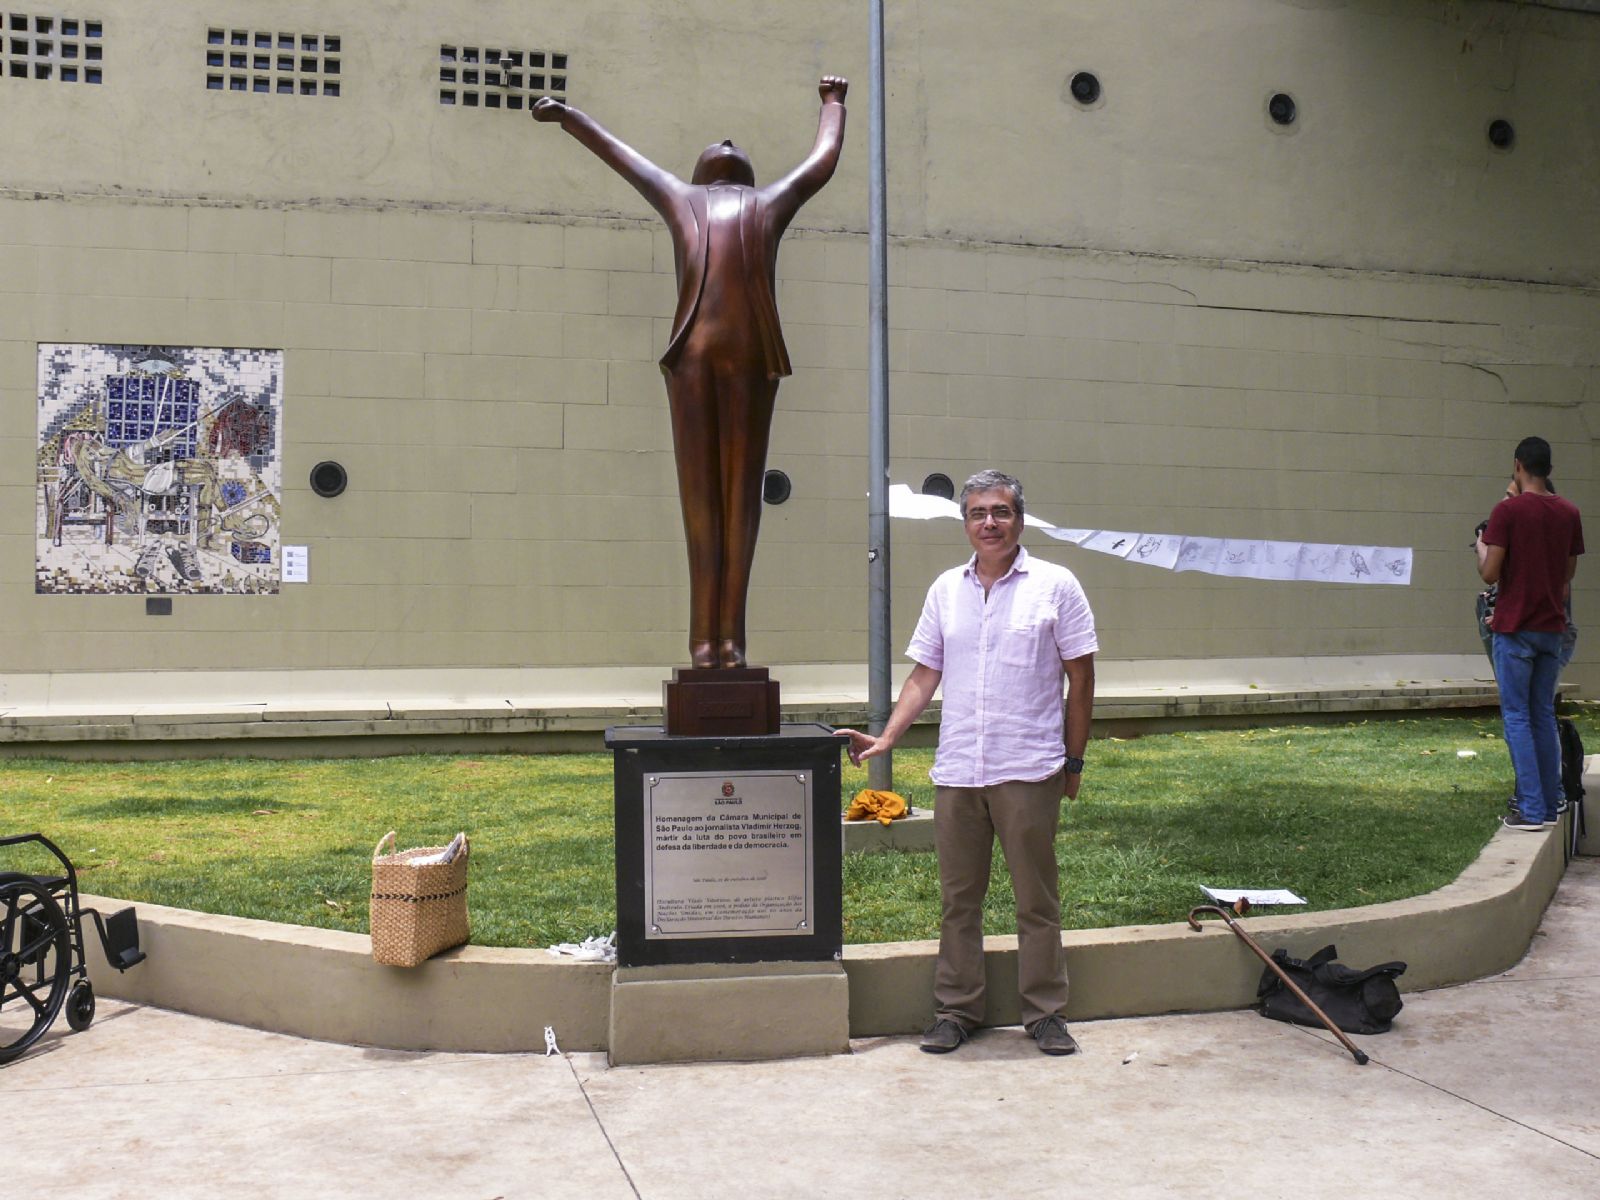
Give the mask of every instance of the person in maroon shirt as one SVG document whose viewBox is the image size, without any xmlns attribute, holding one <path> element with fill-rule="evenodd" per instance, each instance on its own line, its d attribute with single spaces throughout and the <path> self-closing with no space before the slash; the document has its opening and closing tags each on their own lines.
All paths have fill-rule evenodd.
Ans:
<svg viewBox="0 0 1600 1200">
<path fill-rule="evenodd" d="M 1555 822 L 1560 795 L 1560 749 L 1554 702 L 1570 586 L 1583 545 L 1580 511 L 1573 504 L 1549 491 L 1548 480 L 1552 467 L 1550 446 L 1543 438 L 1529 437 L 1518 444 L 1514 457 L 1514 494 L 1497 504 L 1478 543 L 1479 571 L 1484 582 L 1499 584 L 1492 624 L 1494 665 L 1501 704 L 1504 731 L 1516 779 L 1519 811 L 1502 819 L 1509 828 L 1534 831 Z"/>
</svg>

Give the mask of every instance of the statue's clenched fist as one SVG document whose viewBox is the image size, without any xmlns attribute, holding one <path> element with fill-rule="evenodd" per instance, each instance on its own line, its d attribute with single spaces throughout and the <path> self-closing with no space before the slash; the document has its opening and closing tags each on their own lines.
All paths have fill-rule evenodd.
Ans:
<svg viewBox="0 0 1600 1200">
<path fill-rule="evenodd" d="M 543 122 L 559 122 L 567 110 L 567 106 L 561 101 L 548 97 L 541 97 L 532 105 L 531 114 L 535 120 Z"/>
</svg>

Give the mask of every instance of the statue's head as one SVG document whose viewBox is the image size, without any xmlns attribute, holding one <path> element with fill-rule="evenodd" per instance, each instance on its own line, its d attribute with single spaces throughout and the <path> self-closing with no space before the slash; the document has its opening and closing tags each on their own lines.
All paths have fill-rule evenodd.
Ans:
<svg viewBox="0 0 1600 1200">
<path fill-rule="evenodd" d="M 752 164 L 745 152 L 730 141 L 725 140 L 708 147 L 697 160 L 691 182 L 698 185 L 717 183 L 731 183 L 754 186 L 755 178 Z"/>
</svg>

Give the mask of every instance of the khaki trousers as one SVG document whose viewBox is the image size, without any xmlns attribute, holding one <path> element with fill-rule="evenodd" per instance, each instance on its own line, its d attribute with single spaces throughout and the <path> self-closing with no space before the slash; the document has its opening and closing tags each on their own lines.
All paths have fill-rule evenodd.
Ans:
<svg viewBox="0 0 1600 1200">
<path fill-rule="evenodd" d="M 985 973 L 981 908 L 989 885 L 993 840 L 998 837 L 1010 873 L 1017 904 L 1018 982 L 1023 1024 L 1029 1027 L 1047 1016 L 1065 1014 L 1068 986 L 1061 944 L 1058 872 L 1054 843 L 1059 824 L 1063 779 L 1060 772 L 1041 782 L 1014 781 L 983 788 L 936 787 L 935 830 L 942 896 L 941 938 L 935 977 L 936 1017 L 954 1019 L 969 1030 L 981 1024 L 985 1015 Z"/>
</svg>

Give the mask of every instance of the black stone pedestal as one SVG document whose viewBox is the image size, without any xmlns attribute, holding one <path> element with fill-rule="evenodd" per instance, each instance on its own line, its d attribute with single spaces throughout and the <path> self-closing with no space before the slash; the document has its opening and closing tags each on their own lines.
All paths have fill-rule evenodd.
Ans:
<svg viewBox="0 0 1600 1200">
<path fill-rule="evenodd" d="M 625 967 L 691 963 L 832 962 L 842 953 L 840 783 L 841 741 L 827 725 L 791 724 L 768 736 L 669 737 L 661 727 L 611 727 L 605 741 L 614 752 L 616 865 L 619 965 Z"/>
</svg>

